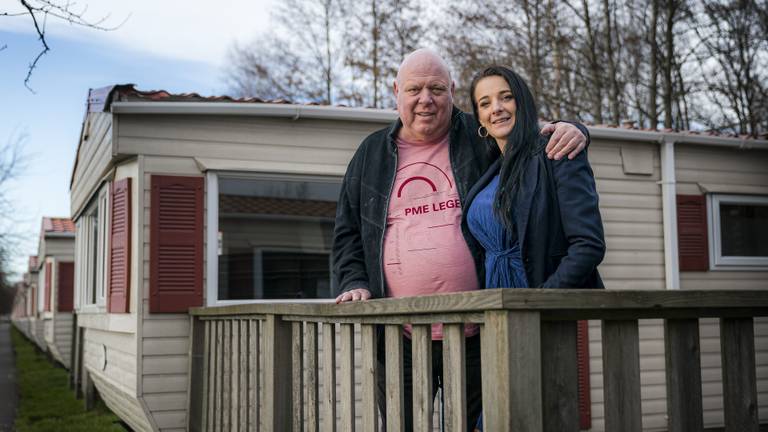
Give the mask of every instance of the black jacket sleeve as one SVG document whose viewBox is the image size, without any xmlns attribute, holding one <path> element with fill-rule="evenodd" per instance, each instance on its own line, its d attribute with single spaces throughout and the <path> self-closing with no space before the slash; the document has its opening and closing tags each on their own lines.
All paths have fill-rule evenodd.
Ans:
<svg viewBox="0 0 768 432">
<path fill-rule="evenodd" d="M 580 287 L 596 268 L 605 255 L 605 245 L 603 227 L 598 205 L 598 197 L 593 173 L 588 161 L 586 149 L 572 160 L 548 161 L 557 201 L 563 230 L 568 246 L 555 272 L 543 283 L 543 287 L 559 288 Z"/>
<path fill-rule="evenodd" d="M 368 289 L 369 285 L 365 262 L 365 255 L 363 246 L 361 229 L 360 200 L 359 188 L 360 182 L 360 165 L 361 151 L 359 150 L 350 163 L 344 178 L 337 206 L 334 230 L 332 252 L 334 277 L 336 278 L 336 295 L 357 288 L 363 288 Z"/>
</svg>

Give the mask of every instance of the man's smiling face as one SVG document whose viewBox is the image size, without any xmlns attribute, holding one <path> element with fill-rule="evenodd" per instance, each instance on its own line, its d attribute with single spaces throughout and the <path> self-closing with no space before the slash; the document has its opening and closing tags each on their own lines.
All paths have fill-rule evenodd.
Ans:
<svg viewBox="0 0 768 432">
<path fill-rule="evenodd" d="M 398 112 L 403 125 L 400 131 L 400 137 L 409 141 L 422 142 L 433 142 L 442 137 L 449 129 L 453 103 L 454 85 L 444 62 L 435 54 L 427 50 L 419 50 L 407 57 L 401 66 L 394 87 L 396 95 Z"/>
</svg>

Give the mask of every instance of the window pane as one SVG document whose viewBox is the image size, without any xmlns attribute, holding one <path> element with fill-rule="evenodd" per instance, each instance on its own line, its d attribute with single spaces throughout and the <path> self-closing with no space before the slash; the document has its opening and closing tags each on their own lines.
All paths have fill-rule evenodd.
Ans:
<svg viewBox="0 0 768 432">
<path fill-rule="evenodd" d="M 722 256 L 768 257 L 768 206 L 753 204 L 721 203 L 720 208 L 722 251 Z"/>
<path fill-rule="evenodd" d="M 325 298 L 331 294 L 329 261 L 335 211 L 340 184 L 328 182 L 292 180 L 291 181 L 219 178 L 219 269 L 218 280 L 219 300 Z"/>
</svg>

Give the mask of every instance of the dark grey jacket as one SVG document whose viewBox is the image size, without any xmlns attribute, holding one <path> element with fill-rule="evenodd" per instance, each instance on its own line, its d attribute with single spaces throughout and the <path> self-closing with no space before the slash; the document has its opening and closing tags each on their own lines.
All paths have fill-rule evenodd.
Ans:
<svg viewBox="0 0 768 432">
<path fill-rule="evenodd" d="M 529 285 L 533 287 L 554 288 L 605 288 L 596 268 L 604 257 L 605 249 L 604 235 L 593 172 L 589 164 L 586 149 L 571 161 L 566 158 L 559 161 L 549 160 L 543 150 L 548 138 L 541 136 L 538 151 L 534 154 L 526 168 L 521 185 L 516 197 L 513 211 L 516 229 Z M 466 215 L 473 199 L 491 180 L 499 171 L 501 162 L 497 160 L 472 188 L 468 195 L 463 219 L 466 224 Z"/>
<path fill-rule="evenodd" d="M 374 297 L 385 297 L 386 290 L 382 267 L 382 247 L 389 201 L 397 167 L 397 149 L 396 138 L 402 123 L 399 119 L 389 127 L 373 133 L 364 140 L 353 157 L 347 169 L 337 207 L 333 247 L 333 269 L 338 293 L 357 288 L 367 288 Z M 452 114 L 449 151 L 452 170 L 463 209 L 470 188 L 490 166 L 496 155 L 478 138 L 476 120 L 454 107 Z M 479 273 L 479 285 L 483 287 L 483 251 L 463 222 L 462 232 L 472 254 Z"/>
</svg>

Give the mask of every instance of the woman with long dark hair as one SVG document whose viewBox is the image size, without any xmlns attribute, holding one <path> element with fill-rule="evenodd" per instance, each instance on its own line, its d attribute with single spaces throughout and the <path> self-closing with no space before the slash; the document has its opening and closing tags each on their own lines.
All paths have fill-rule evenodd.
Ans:
<svg viewBox="0 0 768 432">
<path fill-rule="evenodd" d="M 597 270 L 606 250 L 593 172 L 587 159 L 587 151 L 579 153 L 574 159 L 550 160 L 544 151 L 548 138 L 540 136 L 535 101 L 525 81 L 512 70 L 501 66 L 491 66 L 480 72 L 473 80 L 470 88 L 473 112 L 480 125 L 478 132 L 488 146 L 488 151 L 498 153 L 498 159 L 472 188 L 468 195 L 464 218 L 471 232 L 485 249 L 485 288 L 604 288 Z M 477 427 L 482 431 L 482 420 Z"/>
</svg>

